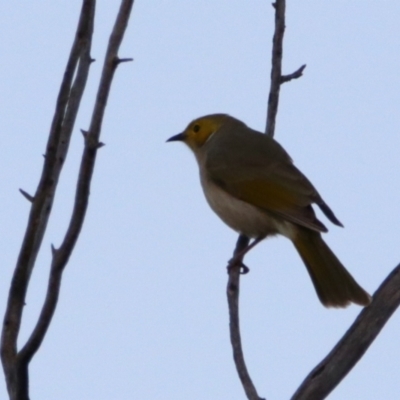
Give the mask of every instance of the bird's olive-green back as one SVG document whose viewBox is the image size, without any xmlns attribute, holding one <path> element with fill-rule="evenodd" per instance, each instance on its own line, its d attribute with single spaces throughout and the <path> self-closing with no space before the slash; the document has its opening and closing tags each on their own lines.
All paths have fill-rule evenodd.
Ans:
<svg viewBox="0 0 400 400">
<path fill-rule="evenodd" d="M 204 146 L 206 157 L 205 167 L 208 178 L 224 190 L 235 197 L 281 217 L 286 220 L 296 223 L 317 231 L 328 231 L 321 222 L 317 220 L 311 206 L 312 203 L 322 201 L 316 190 L 306 177 L 294 166 L 291 159 L 284 149 L 273 139 L 261 133 L 248 128 L 245 124 L 229 116 L 226 121 Z"/>
</svg>

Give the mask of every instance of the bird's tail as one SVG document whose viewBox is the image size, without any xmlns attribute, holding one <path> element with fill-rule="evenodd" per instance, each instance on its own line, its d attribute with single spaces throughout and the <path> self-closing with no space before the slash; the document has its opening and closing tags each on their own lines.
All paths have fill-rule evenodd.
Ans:
<svg viewBox="0 0 400 400">
<path fill-rule="evenodd" d="M 298 227 L 297 235 L 292 240 L 306 267 L 311 278 L 318 296 L 323 305 L 327 307 L 345 307 L 351 303 L 355 303 L 364 306 L 368 305 L 371 301 L 371 296 L 358 284 L 323 240 L 320 233 L 300 227 Z"/>
</svg>

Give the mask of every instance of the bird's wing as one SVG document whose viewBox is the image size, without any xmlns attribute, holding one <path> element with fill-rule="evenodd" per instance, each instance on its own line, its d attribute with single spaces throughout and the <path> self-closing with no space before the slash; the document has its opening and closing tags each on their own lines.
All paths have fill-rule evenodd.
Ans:
<svg viewBox="0 0 400 400">
<path fill-rule="evenodd" d="M 282 147 L 277 142 L 272 141 L 264 148 L 263 138 L 259 143 L 251 143 L 252 148 L 248 148 L 243 151 L 218 152 L 218 158 L 215 158 L 213 152 L 210 153 L 206 163 L 207 177 L 228 193 L 237 198 L 284 219 L 322 233 L 327 231 L 326 227 L 317 219 L 311 205 L 312 203 L 322 201 L 317 191 L 309 181 L 293 164 L 290 158 Z M 238 143 L 238 147 L 249 146 L 245 143 Z M 251 157 L 245 157 L 244 154 L 251 154 Z M 232 145 L 232 135 L 229 143 Z"/>
</svg>

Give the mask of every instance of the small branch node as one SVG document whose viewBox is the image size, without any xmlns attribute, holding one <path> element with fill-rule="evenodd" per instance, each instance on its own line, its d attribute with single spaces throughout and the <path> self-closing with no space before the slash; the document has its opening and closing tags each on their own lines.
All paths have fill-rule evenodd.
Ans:
<svg viewBox="0 0 400 400">
<path fill-rule="evenodd" d="M 106 145 L 102 142 L 99 142 L 97 138 L 91 137 L 93 136 L 89 134 L 89 131 L 84 131 L 86 130 L 81 129 L 81 132 L 84 138 L 85 142 L 85 146 L 90 149 L 97 149 L 102 147 Z"/>
<path fill-rule="evenodd" d="M 96 62 L 96 59 L 95 59 L 90 56 L 89 58 L 89 62 L 92 63 Z"/>
<path fill-rule="evenodd" d="M 54 257 L 57 251 L 57 250 L 53 244 L 51 244 L 51 248 L 52 256 Z"/>
<path fill-rule="evenodd" d="M 304 69 L 306 68 L 306 64 L 304 64 L 298 69 L 294 72 L 290 74 L 284 75 L 281 76 L 280 80 L 280 84 L 282 84 L 291 81 L 291 80 L 300 78 L 303 74 Z"/>
<path fill-rule="evenodd" d="M 85 145 L 88 149 L 95 150 L 96 150 L 106 145 L 102 142 L 99 142 L 98 139 L 93 137 L 87 132 L 82 131 L 82 133 L 84 136 L 85 141 Z"/>
<path fill-rule="evenodd" d="M 34 196 L 31 195 L 22 189 L 19 189 L 19 191 L 29 202 L 33 203 L 34 199 L 35 200 Z"/>
</svg>

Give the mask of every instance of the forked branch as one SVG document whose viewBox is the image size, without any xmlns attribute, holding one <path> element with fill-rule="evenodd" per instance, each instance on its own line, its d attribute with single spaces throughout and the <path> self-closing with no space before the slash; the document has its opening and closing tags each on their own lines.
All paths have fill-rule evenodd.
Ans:
<svg viewBox="0 0 400 400">
<path fill-rule="evenodd" d="M 27 226 L 12 280 L 2 328 L 1 347 L 1 358 L 6 379 L 8 392 L 11 399 L 28 399 L 28 379 L 27 366 L 18 362 L 17 344 L 25 298 L 31 275 L 49 218 L 58 181 L 67 152 L 73 125 L 81 97 L 85 86 L 87 73 L 84 72 L 88 65 L 84 61 L 84 55 L 90 52 L 90 48 L 93 24 L 95 1 L 91 0 L 85 0 L 83 3 L 77 30 L 60 89 L 47 145 L 42 173 L 38 187 L 34 196 L 26 196 L 24 191 L 21 191 L 32 203 Z M 76 80 L 72 79 L 76 73 Z"/>
<path fill-rule="evenodd" d="M 22 194 L 32 203 L 28 224 L 12 281 L 3 324 L 1 343 L 1 357 L 6 378 L 8 392 L 11 400 L 29 400 L 28 368 L 30 361 L 41 345 L 51 321 L 57 304 L 63 271 L 72 252 L 82 227 L 88 204 L 90 185 L 98 148 L 103 144 L 99 142 L 101 127 L 111 85 L 116 67 L 129 59 L 119 59 L 117 54 L 125 32 L 133 4 L 133 0 L 122 0 L 117 18 L 109 40 L 101 79 L 89 130 L 85 138 L 85 143 L 77 185 L 74 207 L 70 223 L 60 248 L 56 249 L 52 246 L 53 256 L 45 301 L 36 325 L 28 340 L 18 353 L 17 343 L 25 298 L 31 275 L 49 218 L 60 173 L 66 157 L 73 128 L 87 79 L 90 65 L 94 60 L 90 56 L 95 8 L 95 0 L 83 0 L 79 23 L 59 93 L 56 109 L 49 136 L 42 174 L 36 193 L 32 196 L 21 190 Z"/>
</svg>

